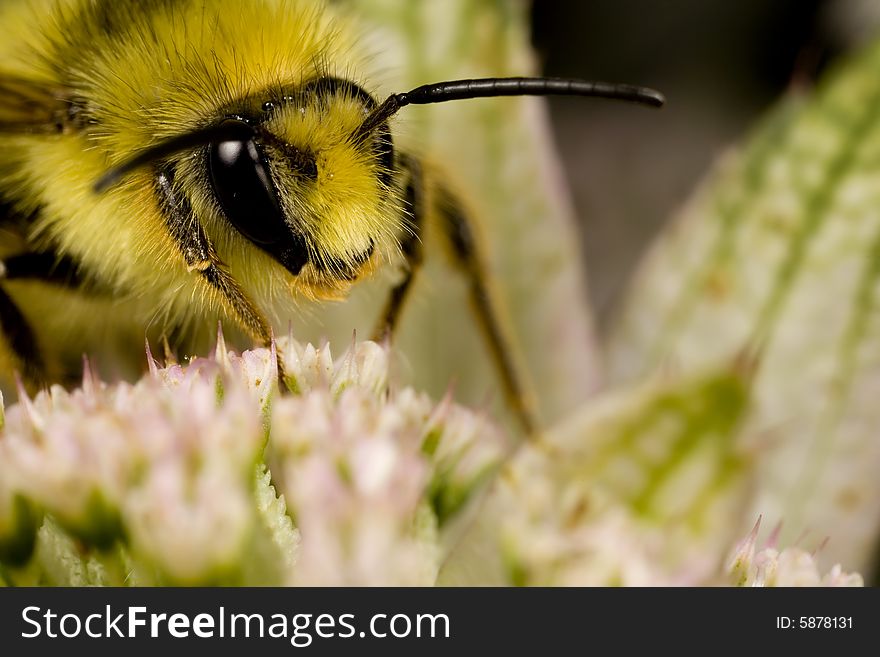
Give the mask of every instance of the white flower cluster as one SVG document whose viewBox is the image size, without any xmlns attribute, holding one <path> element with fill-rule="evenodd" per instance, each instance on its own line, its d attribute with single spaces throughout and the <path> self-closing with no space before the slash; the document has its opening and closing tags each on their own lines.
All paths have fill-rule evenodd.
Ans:
<svg viewBox="0 0 880 657">
<path fill-rule="evenodd" d="M 144 567 L 159 570 L 165 580 L 182 583 L 213 581 L 235 567 L 242 547 L 258 516 L 250 500 L 254 469 L 263 443 L 262 424 L 250 390 L 225 374 L 216 361 L 198 359 L 185 368 L 173 365 L 135 384 L 103 385 L 86 372 L 83 387 L 69 393 L 57 385 L 29 400 L 22 391 L 21 401 L 7 411 L 4 438 L 0 443 L 0 479 L 7 501 L 11 495 L 30 506 L 31 514 L 48 513 L 59 526 L 84 543 L 104 550 L 123 540 L 134 557 L 143 560 Z M 22 532 L 26 527 L 7 527 Z"/>
<path fill-rule="evenodd" d="M 329 351 L 283 339 L 271 349 L 258 349 L 239 355 L 227 350 L 221 336 L 214 358 L 160 368 L 151 360 L 151 373 L 136 384 L 103 385 L 87 373 L 82 388 L 69 392 L 56 386 L 29 399 L 22 390 L 19 401 L 7 410 L 0 445 L 0 560 L 7 564 L 1 572 L 14 583 L 60 583 L 431 584 L 436 576 L 439 553 L 438 530 L 447 515 L 458 510 L 498 464 L 505 450 L 502 435 L 486 420 L 446 401 L 438 405 L 409 389 L 394 391 L 387 387 L 387 350 L 371 342 L 355 345 L 335 363 Z M 59 580 L 57 573 L 79 559 L 83 576 Z M 288 384 L 297 394 L 278 393 L 278 355 Z"/>
<path fill-rule="evenodd" d="M 487 472 L 494 470 L 505 450 L 501 435 L 484 419 L 446 401 L 437 406 L 429 397 L 409 389 L 386 394 L 387 352 L 371 342 L 353 348 L 336 364 L 331 363 L 329 350 L 315 350 L 311 347 L 287 349 L 288 372 L 296 372 L 296 387 L 305 394 L 281 397 L 273 407 L 267 461 L 303 537 L 293 581 L 300 584 L 369 585 L 389 584 L 430 585 L 435 581 L 440 558 L 437 527 L 473 494 Z"/>
<path fill-rule="evenodd" d="M 753 529 L 734 549 L 728 563 L 726 573 L 731 584 L 746 587 L 859 587 L 864 585 L 863 578 L 857 573 L 845 573 L 840 564 L 835 564 L 827 574 L 821 575 L 817 561 L 818 555 L 797 547 L 791 547 L 780 550 L 777 546 L 779 530 L 773 531 L 761 549 L 757 549 L 757 540 L 761 522 L 760 517 Z"/>
</svg>

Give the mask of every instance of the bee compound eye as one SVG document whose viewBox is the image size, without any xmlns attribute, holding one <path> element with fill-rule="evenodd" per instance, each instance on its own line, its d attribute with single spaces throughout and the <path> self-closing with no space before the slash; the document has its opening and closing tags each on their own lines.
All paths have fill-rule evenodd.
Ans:
<svg viewBox="0 0 880 657">
<path fill-rule="evenodd" d="M 226 141 L 210 144 L 208 156 L 209 176 L 214 193 L 228 221 L 249 240 L 259 245 L 270 245 L 284 240 L 291 231 L 285 220 L 267 164 L 254 139 L 243 141 Z"/>
</svg>

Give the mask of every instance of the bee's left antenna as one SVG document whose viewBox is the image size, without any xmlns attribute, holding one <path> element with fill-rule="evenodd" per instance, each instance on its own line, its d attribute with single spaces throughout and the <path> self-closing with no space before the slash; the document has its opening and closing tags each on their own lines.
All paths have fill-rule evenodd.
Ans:
<svg viewBox="0 0 880 657">
<path fill-rule="evenodd" d="M 656 107 L 662 106 L 665 102 L 663 94 L 653 89 L 634 85 L 554 78 L 517 78 L 491 78 L 456 80 L 423 85 L 405 93 L 392 94 L 365 119 L 358 131 L 358 138 L 366 137 L 405 106 L 431 104 L 457 100 L 510 96 L 539 96 L 560 95 L 607 98 Z"/>
</svg>

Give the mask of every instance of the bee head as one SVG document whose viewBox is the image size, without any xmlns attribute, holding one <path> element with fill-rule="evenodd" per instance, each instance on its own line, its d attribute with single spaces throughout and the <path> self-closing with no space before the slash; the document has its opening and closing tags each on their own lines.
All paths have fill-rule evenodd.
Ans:
<svg viewBox="0 0 880 657">
<path fill-rule="evenodd" d="M 356 83 L 336 78 L 320 77 L 307 82 L 288 94 L 242 100 L 211 125 L 173 137 L 144 150 L 106 173 L 94 187 L 99 194 L 134 170 L 183 151 L 198 149 L 205 153 L 205 181 L 210 188 L 213 204 L 228 225 L 296 276 L 301 288 L 318 296 L 336 296 L 368 269 L 378 247 L 395 245 L 402 218 L 394 209 L 394 149 L 386 120 L 365 136 L 359 132 L 364 122 L 379 107 L 375 99 Z"/>
<path fill-rule="evenodd" d="M 387 122 L 366 139 L 358 138 L 358 129 L 378 104 L 364 89 L 349 81 L 325 77 L 310 81 L 294 94 L 263 100 L 257 116 L 228 115 L 219 127 L 234 138 L 214 138 L 206 149 L 208 180 L 223 216 L 239 233 L 273 257 L 312 291 L 332 291 L 359 277 L 368 266 L 377 245 L 396 239 L 400 214 L 387 210 L 393 196 L 392 179 L 394 153 Z"/>
</svg>

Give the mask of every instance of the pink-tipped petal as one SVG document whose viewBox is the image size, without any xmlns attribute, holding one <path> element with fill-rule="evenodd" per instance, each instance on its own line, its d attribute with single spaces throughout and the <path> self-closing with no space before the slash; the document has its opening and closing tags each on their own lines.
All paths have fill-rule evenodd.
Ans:
<svg viewBox="0 0 880 657">
<path fill-rule="evenodd" d="M 217 336 L 214 357 L 215 361 L 224 367 L 228 366 L 229 361 L 228 357 L 228 353 L 222 328 L 222 323 L 218 321 L 217 328 Z"/>
<path fill-rule="evenodd" d="M 158 364 L 154 358 L 152 354 L 150 345 L 148 339 L 145 339 L 145 351 L 147 360 L 149 375 L 154 378 L 158 375 Z"/>
<path fill-rule="evenodd" d="M 42 431 L 44 424 L 43 420 L 33 403 L 28 394 L 19 373 L 16 371 L 14 374 L 14 380 L 20 405 L 24 408 L 26 416 L 30 422 L 38 431 Z"/>
<path fill-rule="evenodd" d="M 782 529 L 782 521 L 779 521 L 775 526 L 767 538 L 765 542 L 765 548 L 777 548 L 779 544 L 779 540 Z"/>
</svg>

